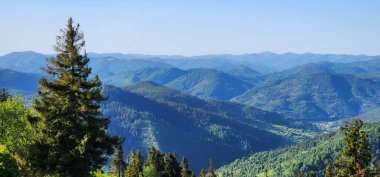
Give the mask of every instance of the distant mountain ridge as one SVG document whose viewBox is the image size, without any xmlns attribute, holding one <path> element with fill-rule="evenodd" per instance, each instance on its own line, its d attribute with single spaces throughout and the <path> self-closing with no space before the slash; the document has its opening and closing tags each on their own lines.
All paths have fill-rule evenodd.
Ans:
<svg viewBox="0 0 380 177">
<path fill-rule="evenodd" d="M 325 62 L 327 61 L 322 62 L 310 63 L 301 65 L 279 72 L 279 75 L 285 75 L 306 74 L 324 72 L 340 74 L 359 74 L 372 73 L 376 73 L 380 72 L 380 59 L 373 59 L 375 60 L 362 61 L 358 62 L 346 63 L 341 63 Z"/>
<path fill-rule="evenodd" d="M 113 53 L 103 54 L 90 53 L 89 58 L 105 58 L 110 57 L 125 60 L 138 59 L 150 61 L 154 63 L 165 64 L 182 69 L 207 68 L 220 70 L 226 72 L 242 65 L 246 66 L 261 73 L 276 72 L 291 68 L 300 65 L 315 62 L 323 61 L 345 63 L 373 60 L 376 59 L 380 59 L 380 56 L 352 55 L 315 54 L 308 53 L 302 54 L 289 53 L 277 54 L 270 52 L 262 52 L 264 53 L 259 53 L 236 55 L 231 55 L 227 54 L 223 55 L 206 55 L 187 57 L 181 56 L 159 55 L 150 55 L 128 54 Z M 21 71 L 20 69 L 26 66 L 14 65 L 9 62 L 15 58 L 18 60 L 22 60 L 27 63 L 35 62 L 36 66 L 23 71 L 28 72 L 37 72 L 40 67 L 44 66 L 44 61 L 48 55 L 44 55 L 34 52 L 15 52 L 0 56 L 0 65 L 2 69 L 12 69 L 17 71 Z"/>
</svg>

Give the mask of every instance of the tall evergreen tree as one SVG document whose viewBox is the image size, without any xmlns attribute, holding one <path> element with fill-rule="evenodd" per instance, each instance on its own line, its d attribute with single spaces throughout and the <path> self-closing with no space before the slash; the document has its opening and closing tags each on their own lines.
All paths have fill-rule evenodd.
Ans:
<svg viewBox="0 0 380 177">
<path fill-rule="evenodd" d="M 153 147 L 149 149 L 147 157 L 147 165 L 153 168 L 154 168 L 158 171 L 163 171 L 164 169 L 164 154 L 163 154 L 158 150 L 154 147 Z"/>
<path fill-rule="evenodd" d="M 356 119 L 353 123 L 349 124 L 347 123 L 341 128 L 341 132 L 344 137 L 344 144 L 342 152 L 341 157 L 334 162 L 334 172 L 335 176 L 339 177 L 358 176 L 363 177 L 367 177 L 371 176 L 369 167 L 373 157 L 371 153 L 369 148 L 369 144 L 366 133 L 360 130 L 363 124 L 363 123 L 360 119 Z"/>
<path fill-rule="evenodd" d="M 111 163 L 111 174 L 116 177 L 123 177 L 125 176 L 125 172 L 126 164 L 123 158 L 124 158 L 124 155 L 122 147 L 123 141 L 123 139 L 119 138 L 119 141 L 115 148 L 114 154 Z"/>
<path fill-rule="evenodd" d="M 143 167 L 144 161 L 142 156 L 140 150 L 138 150 L 135 152 L 131 151 L 130 155 L 129 153 L 130 162 L 127 167 L 126 173 L 126 177 L 140 177 L 143 171 Z"/>
<path fill-rule="evenodd" d="M 169 153 L 165 155 L 164 176 L 167 177 L 176 177 L 180 176 L 180 168 L 176 157 L 177 157 L 176 153 L 175 152 L 173 153 Z"/>
<path fill-rule="evenodd" d="M 190 177 L 195 177 L 195 173 L 193 172 L 192 171 Z"/>
<path fill-rule="evenodd" d="M 213 161 L 210 159 L 209 164 L 208 177 L 216 177 L 216 175 L 214 169 Z"/>
<path fill-rule="evenodd" d="M 61 32 L 63 34 L 57 37 L 57 42 L 55 46 L 56 56 L 50 59 L 46 69 L 47 78 L 42 78 L 39 82 L 39 87 L 37 93 L 38 97 L 34 100 L 33 107 L 39 115 L 38 126 L 36 130 L 39 135 L 30 151 L 29 160 L 33 169 L 41 175 L 78 176 L 89 176 L 90 172 L 100 168 L 107 160 L 107 155 L 112 154 L 116 139 L 110 136 L 106 130 L 110 121 L 108 118 L 102 118 L 99 103 L 105 99 L 101 91 L 101 83 L 97 75 L 93 79 L 89 78 L 92 69 L 88 67 L 89 58 L 83 48 L 85 45 L 83 38 L 83 34 L 79 29 L 79 25 L 74 25 L 73 20 L 69 18 L 67 26 Z"/>
<path fill-rule="evenodd" d="M 202 168 L 200 172 L 198 177 L 206 177 L 206 173 L 205 169 Z"/>
<path fill-rule="evenodd" d="M 188 166 L 188 162 L 185 156 L 184 156 L 181 163 L 181 177 L 188 177 L 190 174 L 189 168 Z"/>
</svg>

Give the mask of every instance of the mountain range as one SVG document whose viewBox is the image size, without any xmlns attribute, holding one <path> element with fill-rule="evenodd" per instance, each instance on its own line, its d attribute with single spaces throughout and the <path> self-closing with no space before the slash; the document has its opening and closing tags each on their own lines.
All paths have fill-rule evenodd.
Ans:
<svg viewBox="0 0 380 177">
<path fill-rule="evenodd" d="M 109 130 L 112 134 L 126 136 L 124 148 L 127 152 L 133 148 L 138 148 L 145 152 L 150 147 L 154 146 L 165 152 L 176 151 L 180 155 L 186 155 L 191 162 L 191 167 L 198 170 L 203 167 L 207 167 L 208 159 L 211 158 L 215 160 L 215 166 L 218 167 L 251 153 L 271 149 L 303 140 L 313 136 L 319 131 L 315 126 L 297 119 L 290 119 L 278 114 L 235 103 L 223 101 L 206 101 L 198 98 L 149 81 L 144 81 L 123 87 L 107 85 L 104 88 L 104 94 L 109 98 L 102 105 L 103 114 L 112 120 Z M 41 75 L 35 74 L 30 74 L 7 70 L 0 70 L 0 81 L 0 85 L 28 97 L 36 92 L 37 82 Z"/>
<path fill-rule="evenodd" d="M 216 167 L 232 163 L 219 169 L 220 175 L 231 169 L 241 176 L 250 176 L 254 174 L 261 174 L 266 168 L 272 174 L 279 171 L 289 174 L 298 167 L 304 170 L 311 169 L 320 172 L 322 167 L 327 161 L 336 156 L 331 150 L 339 150 L 338 136 L 334 133 L 325 135 L 303 142 L 319 133 L 333 129 L 346 120 L 359 115 L 370 122 L 378 121 L 377 117 L 380 106 L 380 56 L 325 55 L 311 54 L 277 54 L 266 52 L 267 53 L 240 55 L 210 55 L 189 57 L 179 56 L 162 56 L 88 53 L 93 75 L 98 74 L 104 84 L 104 93 L 109 99 L 101 104 L 104 115 L 111 118 L 110 133 L 126 137 L 124 148 L 125 152 L 138 148 L 145 152 L 150 147 L 154 146 L 165 152 L 176 151 L 180 157 L 184 155 L 189 159 L 191 168 L 197 171 L 208 166 L 208 159 L 213 158 Z M 0 57 L 0 87 L 6 87 L 12 92 L 31 98 L 36 91 L 39 78 L 44 75 L 40 69 L 52 55 L 44 55 L 33 52 L 15 52 Z M 366 129 L 373 133 L 378 124 L 374 123 Z M 304 161 L 310 158 L 314 161 Z M 260 162 L 264 165 L 254 165 Z"/>
</svg>

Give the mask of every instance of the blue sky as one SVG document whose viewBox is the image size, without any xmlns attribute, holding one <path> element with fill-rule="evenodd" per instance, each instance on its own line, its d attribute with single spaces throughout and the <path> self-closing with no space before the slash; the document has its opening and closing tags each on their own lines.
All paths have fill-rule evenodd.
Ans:
<svg viewBox="0 0 380 177">
<path fill-rule="evenodd" d="M 252 0 L 136 0 L 107 0 L 38 0 L 0 0 L 0 55 L 9 52 L 31 50 L 43 53 L 53 53 L 53 45 L 60 28 L 64 27 L 68 17 L 72 16 L 75 22 L 80 23 L 86 39 L 87 51 L 103 53 L 111 52 L 149 54 L 188 55 L 215 54 L 227 53 L 236 54 L 270 51 L 278 53 L 292 52 L 299 53 L 309 52 L 314 53 L 359 54 L 376 55 L 380 54 L 380 1 L 376 0 L 286 0 L 273 1 L 269 0 L 256 1 Z"/>
</svg>

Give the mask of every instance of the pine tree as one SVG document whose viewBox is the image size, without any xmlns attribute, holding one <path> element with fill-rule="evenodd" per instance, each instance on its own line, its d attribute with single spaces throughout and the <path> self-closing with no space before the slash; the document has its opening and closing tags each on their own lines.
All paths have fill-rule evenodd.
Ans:
<svg viewBox="0 0 380 177">
<path fill-rule="evenodd" d="M 2 88 L 0 92 L 0 102 L 3 102 L 10 98 L 11 98 L 11 96 L 6 88 Z"/>
<path fill-rule="evenodd" d="M 370 173 L 369 167 L 373 157 L 371 153 L 369 148 L 369 144 L 366 133 L 360 130 L 363 124 L 363 123 L 360 119 L 356 119 L 352 124 L 345 123 L 345 125 L 341 128 L 341 132 L 344 137 L 344 144 L 342 152 L 341 157 L 334 162 L 334 172 L 337 177 L 356 176 L 367 177 L 371 176 Z"/>
<path fill-rule="evenodd" d="M 332 168 L 331 170 L 331 166 L 332 165 L 328 164 L 325 169 L 325 177 L 333 177 Z"/>
<path fill-rule="evenodd" d="M 206 177 L 206 174 L 205 169 L 202 168 L 200 172 L 198 177 Z"/>
<path fill-rule="evenodd" d="M 195 177 L 194 171 L 193 173 L 192 171 L 190 177 Z"/>
<path fill-rule="evenodd" d="M 124 156 L 122 147 L 123 141 L 120 137 L 119 139 L 120 139 L 118 143 L 115 148 L 114 154 L 111 163 L 111 174 L 116 177 L 123 177 L 125 176 L 125 172 L 126 164 L 124 160 L 123 161 Z"/>
<path fill-rule="evenodd" d="M 168 153 L 170 154 L 166 154 L 164 160 L 165 160 L 164 171 L 164 176 L 167 177 L 176 177 L 180 176 L 180 168 L 176 157 L 176 153 Z"/>
<path fill-rule="evenodd" d="M 209 163 L 208 177 L 216 177 L 216 175 L 214 169 L 213 161 L 210 159 L 210 163 L 209 161 L 210 165 Z"/>
<path fill-rule="evenodd" d="M 163 154 L 154 147 L 153 147 L 149 149 L 147 157 L 147 165 L 151 167 L 156 169 L 158 171 L 163 171 L 164 169 L 164 154 Z"/>
<path fill-rule="evenodd" d="M 129 155 L 130 161 L 129 165 L 127 167 L 126 173 L 126 177 L 138 177 L 142 174 L 143 170 L 143 165 L 144 161 L 141 155 L 140 149 L 135 152 L 131 151 Z"/>
<path fill-rule="evenodd" d="M 48 77 L 40 79 L 37 93 L 38 97 L 33 101 L 33 107 L 39 115 L 38 126 L 36 130 L 39 135 L 35 142 L 31 147 L 28 161 L 35 172 L 41 175 L 79 176 L 89 176 L 90 172 L 100 168 L 107 160 L 107 155 L 112 154 L 116 139 L 110 136 L 106 130 L 110 121 L 108 118 L 101 118 L 100 101 L 106 100 L 102 93 L 101 83 L 97 75 L 92 79 L 88 78 L 92 70 L 88 66 L 89 59 L 83 48 L 85 44 L 83 36 L 79 29 L 79 25 L 73 25 L 73 20 L 69 17 L 67 27 L 61 31 L 63 34 L 57 37 L 57 43 L 54 49 L 57 53 L 56 57 L 51 58 L 45 70 Z"/>
<path fill-rule="evenodd" d="M 190 173 L 188 166 L 188 162 L 185 156 L 184 156 L 181 163 L 181 177 L 188 177 Z"/>
</svg>

